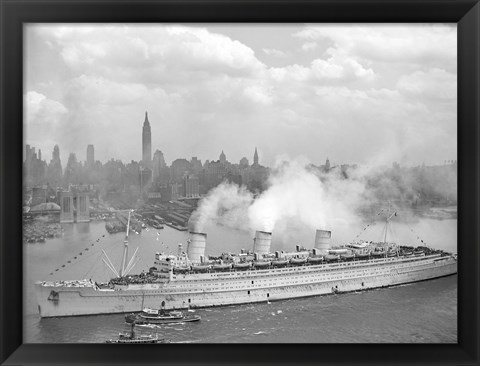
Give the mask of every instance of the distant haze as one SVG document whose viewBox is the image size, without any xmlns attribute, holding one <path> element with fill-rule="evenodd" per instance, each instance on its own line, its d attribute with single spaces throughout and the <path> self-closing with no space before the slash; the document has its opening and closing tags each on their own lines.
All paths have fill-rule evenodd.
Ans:
<svg viewBox="0 0 480 366">
<path fill-rule="evenodd" d="M 25 142 L 42 150 L 42 159 L 49 161 L 55 144 L 59 145 L 64 166 L 70 152 L 76 153 L 78 160 L 85 161 L 87 144 L 95 145 L 95 158 L 103 162 L 112 158 L 127 162 L 141 159 L 141 133 L 145 110 L 149 113 L 152 132 L 152 150 L 161 149 L 168 165 L 177 157 L 217 160 L 222 149 L 230 162 L 237 163 L 244 155 L 252 163 L 254 150 L 257 145 L 261 164 L 272 166 L 281 153 L 292 159 L 303 158 L 314 164 L 323 164 L 328 156 L 332 164 L 391 164 L 394 160 L 403 165 L 438 164 L 457 158 L 457 98 L 456 24 L 357 25 L 304 24 L 284 25 L 164 25 L 30 24 L 25 27 Z"/>
</svg>

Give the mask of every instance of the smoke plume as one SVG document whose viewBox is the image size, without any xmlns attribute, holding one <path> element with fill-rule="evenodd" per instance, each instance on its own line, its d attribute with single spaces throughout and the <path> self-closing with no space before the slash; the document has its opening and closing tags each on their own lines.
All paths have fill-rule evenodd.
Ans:
<svg viewBox="0 0 480 366">
<path fill-rule="evenodd" d="M 307 163 L 298 161 L 281 161 L 277 162 L 270 173 L 266 190 L 254 199 L 253 195 L 246 189 L 235 184 L 223 183 L 212 190 L 201 202 L 198 208 L 191 217 L 190 228 L 196 231 L 203 231 L 207 223 L 218 223 L 239 229 L 252 231 L 259 230 L 271 232 L 275 231 L 276 238 L 291 232 L 293 227 L 307 228 L 311 230 L 310 234 L 314 235 L 315 230 L 320 228 L 340 230 L 358 220 L 355 214 L 356 209 L 362 201 L 364 188 L 363 183 L 357 180 L 347 180 L 334 173 L 322 174 L 317 170 L 309 168 Z"/>
<path fill-rule="evenodd" d="M 198 208 L 192 215 L 189 221 L 189 229 L 198 232 L 204 232 L 206 225 L 213 223 L 220 223 L 230 227 L 241 228 L 247 226 L 245 213 L 253 200 L 253 195 L 244 187 L 239 187 L 238 185 L 224 182 L 212 189 L 207 196 L 203 198 Z"/>
<path fill-rule="evenodd" d="M 338 243 L 356 240 L 376 220 L 384 221 L 387 210 L 393 210 L 400 213 L 395 221 L 406 224 L 419 222 L 425 214 L 431 211 L 425 203 L 439 196 L 446 197 L 455 204 L 456 200 L 456 165 L 449 166 L 401 168 L 396 163 L 391 167 L 381 166 L 359 167 L 336 167 L 327 171 L 321 167 L 315 167 L 302 160 L 279 160 L 269 172 L 266 189 L 256 197 L 245 188 L 232 183 L 223 183 L 212 190 L 200 203 L 190 220 L 190 229 L 201 232 L 205 231 L 206 225 L 215 223 L 249 232 L 252 236 L 256 230 L 273 232 L 273 239 L 277 248 L 291 248 L 294 244 L 313 243 L 316 229 L 332 230 L 333 240 Z M 441 182 L 447 180 L 449 184 L 435 184 L 436 179 Z M 381 239 L 371 237 L 374 233 L 370 232 L 367 239 Z"/>
</svg>

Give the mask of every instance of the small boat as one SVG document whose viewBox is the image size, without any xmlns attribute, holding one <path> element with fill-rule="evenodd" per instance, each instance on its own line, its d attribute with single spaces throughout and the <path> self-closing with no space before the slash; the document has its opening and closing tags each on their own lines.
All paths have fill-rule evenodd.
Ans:
<svg viewBox="0 0 480 366">
<path fill-rule="evenodd" d="M 250 263 L 252 262 L 238 262 L 240 263 L 235 263 L 234 266 L 235 269 L 239 269 L 242 270 L 250 268 L 252 264 Z"/>
<path fill-rule="evenodd" d="M 409 257 L 413 256 L 413 251 L 408 251 L 410 252 L 404 252 L 403 254 L 405 257 Z"/>
<path fill-rule="evenodd" d="M 271 262 L 272 266 L 277 267 L 279 267 L 284 266 L 288 264 L 288 260 L 276 260 Z"/>
<path fill-rule="evenodd" d="M 362 259 L 366 259 L 371 255 L 368 253 L 357 253 L 356 255 L 355 253 L 355 258 Z"/>
<path fill-rule="evenodd" d="M 375 251 L 371 253 L 372 256 L 376 258 L 385 257 L 385 252 Z"/>
<path fill-rule="evenodd" d="M 328 254 L 330 255 L 325 255 L 325 257 L 324 257 L 327 262 L 335 261 L 339 259 L 339 256 L 337 255 L 332 255 Z"/>
<path fill-rule="evenodd" d="M 389 257 L 393 257 L 397 256 L 397 252 L 395 251 L 389 251 L 388 253 L 387 251 L 387 256 Z"/>
<path fill-rule="evenodd" d="M 220 271 L 224 271 L 232 268 L 232 266 L 229 262 L 229 264 L 215 264 L 212 266 L 213 270 Z"/>
<path fill-rule="evenodd" d="M 194 271 L 203 272 L 209 271 L 207 270 L 211 269 L 211 265 L 195 265 L 197 266 L 193 266 L 190 268 Z"/>
<path fill-rule="evenodd" d="M 324 257 L 308 257 L 307 261 L 310 263 L 311 263 L 315 264 L 320 263 L 324 261 Z"/>
<path fill-rule="evenodd" d="M 264 268 L 269 266 L 271 262 L 267 261 L 254 261 L 253 264 L 254 267 L 259 268 Z"/>
<path fill-rule="evenodd" d="M 168 312 L 162 309 L 159 310 L 155 309 L 144 308 L 143 312 L 139 314 L 130 313 L 125 316 L 125 321 L 129 323 L 141 325 L 146 324 L 162 324 L 171 323 L 190 322 L 194 322 L 202 320 L 199 315 L 191 314 L 185 314 L 180 311 L 170 311 Z"/>
<path fill-rule="evenodd" d="M 290 264 L 295 265 L 301 265 L 305 263 L 306 263 L 307 259 L 308 258 L 291 258 L 290 260 Z"/>
<path fill-rule="evenodd" d="M 173 272 L 175 273 L 173 274 L 181 273 L 185 273 L 189 271 L 190 269 L 190 267 L 174 267 Z"/>
<path fill-rule="evenodd" d="M 422 250 L 415 250 L 413 253 L 414 256 L 420 256 L 425 254 L 426 253 Z"/>
<path fill-rule="evenodd" d="M 144 335 L 136 336 L 134 330 L 135 323 L 132 323 L 132 327 L 130 333 L 120 333 L 118 339 L 109 339 L 104 343 L 113 344 L 150 344 L 165 343 L 169 342 L 164 339 L 159 339 L 157 335 L 153 336 L 154 335 Z"/>
<path fill-rule="evenodd" d="M 352 260 L 354 258 L 354 254 L 343 254 L 340 256 L 342 260 Z"/>
</svg>

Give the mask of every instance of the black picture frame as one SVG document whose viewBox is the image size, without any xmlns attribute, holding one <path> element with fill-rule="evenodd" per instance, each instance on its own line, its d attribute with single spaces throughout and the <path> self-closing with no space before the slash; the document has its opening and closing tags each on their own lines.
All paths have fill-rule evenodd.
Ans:
<svg viewBox="0 0 480 366">
<path fill-rule="evenodd" d="M 479 210 L 479 158 L 480 8 L 478 0 L 323 0 L 242 0 L 144 0 L 140 1 L 102 0 L 98 1 L 80 0 L 1 0 L 1 93 L 0 226 L 1 294 L 0 299 L 0 362 L 5 365 L 38 364 L 209 364 L 267 365 L 272 364 L 420 364 L 479 365 L 479 360 L 479 267 L 480 263 Z M 30 22 L 220 22 L 224 23 L 251 22 L 370 22 L 377 23 L 400 22 L 404 23 L 455 22 L 458 26 L 458 241 L 459 260 L 458 281 L 458 344 L 281 344 L 223 344 L 168 344 L 159 346 L 131 345 L 126 347 L 95 344 L 22 344 L 23 295 L 22 252 L 22 203 L 23 89 L 22 75 L 23 47 L 22 24 Z"/>
</svg>

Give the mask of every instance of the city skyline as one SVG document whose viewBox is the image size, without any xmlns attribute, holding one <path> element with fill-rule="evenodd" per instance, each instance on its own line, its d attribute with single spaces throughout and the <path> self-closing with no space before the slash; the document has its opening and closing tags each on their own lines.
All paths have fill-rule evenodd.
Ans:
<svg viewBox="0 0 480 366">
<path fill-rule="evenodd" d="M 63 25 L 33 24 L 26 27 L 25 90 L 25 143 L 47 152 L 57 143 L 62 151 L 74 152 L 82 161 L 86 144 L 94 144 L 97 160 L 106 161 L 112 159 L 140 161 L 141 141 L 137 136 L 144 112 L 149 111 L 152 151 L 161 150 L 167 161 L 198 156 L 205 160 L 216 160 L 223 149 L 230 161 L 237 162 L 256 146 L 265 166 L 273 166 L 278 158 L 303 159 L 319 166 L 328 155 L 333 163 L 372 164 L 432 165 L 456 158 L 456 26 L 436 24 L 402 25 L 237 25 L 152 26 L 128 25 Z"/>
</svg>

